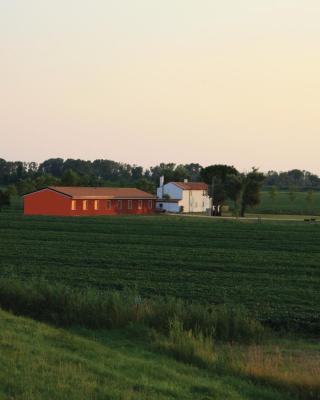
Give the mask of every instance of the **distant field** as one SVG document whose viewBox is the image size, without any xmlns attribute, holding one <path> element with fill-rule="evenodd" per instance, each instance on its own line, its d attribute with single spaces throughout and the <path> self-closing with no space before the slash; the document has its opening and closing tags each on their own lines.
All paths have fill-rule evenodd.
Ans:
<svg viewBox="0 0 320 400">
<path fill-rule="evenodd" d="M 127 287 L 135 287 L 144 295 L 168 295 L 205 302 L 244 305 L 258 318 L 280 325 L 295 323 L 309 328 L 319 323 L 320 303 L 320 249 L 320 224 L 307 224 L 303 222 L 244 222 L 216 220 L 204 218 L 185 218 L 168 216 L 148 217 L 51 218 L 47 217 L 24 217 L 18 213 L 1 213 L 0 214 L 0 276 L 16 275 L 27 279 L 31 277 L 43 277 L 52 281 L 60 281 L 71 285 L 121 289 Z"/>
<path fill-rule="evenodd" d="M 295 192 L 295 198 L 291 200 L 288 192 L 284 191 L 278 192 L 274 200 L 270 198 L 270 192 L 264 191 L 261 194 L 261 202 L 258 206 L 253 209 L 249 209 L 248 212 L 264 213 L 275 214 L 293 214 L 300 215 L 298 214 L 311 215 L 320 215 L 320 192 L 313 192 L 313 200 L 311 204 L 308 203 L 307 198 L 307 192 Z"/>
</svg>

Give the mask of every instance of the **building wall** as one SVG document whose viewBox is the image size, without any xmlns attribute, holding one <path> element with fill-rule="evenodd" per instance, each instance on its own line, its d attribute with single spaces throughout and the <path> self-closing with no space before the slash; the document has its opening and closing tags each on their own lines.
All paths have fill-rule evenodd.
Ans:
<svg viewBox="0 0 320 400">
<path fill-rule="evenodd" d="M 122 208 L 119 208 L 118 200 L 111 200 L 111 207 L 107 208 L 107 200 L 97 199 L 98 203 L 98 209 L 95 209 L 95 199 L 87 199 L 87 210 L 83 209 L 83 200 L 73 200 L 76 209 L 72 210 L 72 198 L 48 189 L 45 189 L 28 195 L 24 196 L 24 215 L 45 215 L 68 216 L 83 216 L 106 215 L 131 214 L 146 214 L 153 213 L 155 209 L 155 200 L 146 199 L 141 200 L 141 209 L 139 206 L 139 200 L 132 199 L 132 208 L 128 209 L 128 199 L 122 199 Z"/>
<path fill-rule="evenodd" d="M 181 202 L 173 202 L 159 201 L 158 199 L 157 203 L 157 207 L 166 210 L 167 212 L 178 213 L 180 212 L 180 207 L 179 203 Z M 160 206 L 162 203 L 162 207 Z"/>
<path fill-rule="evenodd" d="M 183 198 L 181 204 L 183 207 L 183 212 L 202 212 L 206 211 L 206 209 L 210 207 L 210 199 L 208 195 L 206 195 L 206 192 L 202 190 L 184 190 L 183 193 Z"/>
<path fill-rule="evenodd" d="M 163 186 L 163 193 L 163 194 L 167 194 L 169 195 L 171 199 L 182 199 L 183 191 L 183 190 L 172 183 L 168 183 Z M 158 198 L 162 198 L 162 188 L 158 186 L 157 191 L 157 196 Z"/>
<path fill-rule="evenodd" d="M 76 204 L 76 210 L 72 210 L 70 215 L 79 216 L 109 215 L 132 214 L 147 214 L 154 213 L 156 200 L 142 199 L 141 202 L 141 209 L 139 205 L 139 200 L 135 199 L 131 199 L 132 205 L 131 210 L 129 207 L 129 199 L 121 199 L 121 209 L 119 206 L 119 200 L 112 199 L 108 201 L 111 202 L 109 209 L 107 201 L 108 200 L 102 199 L 98 199 L 98 208 L 99 209 L 95 210 L 94 205 L 94 199 L 87 200 L 87 210 L 83 210 L 83 200 L 75 200 Z"/>
<path fill-rule="evenodd" d="M 44 189 L 27 195 L 23 197 L 24 207 L 24 215 L 57 215 L 66 216 L 71 214 L 71 199 L 67 196 L 60 194 L 48 189 Z"/>
<path fill-rule="evenodd" d="M 162 199 L 162 192 L 169 195 L 171 199 L 181 199 L 179 205 L 183 207 L 183 212 L 204 212 L 208 208 L 210 208 L 210 199 L 206 191 L 200 190 L 183 190 L 172 183 L 168 183 L 163 186 L 163 191 L 160 186 L 157 190 L 157 195 L 158 199 Z M 172 203 L 166 203 L 165 209 L 170 212 L 172 207 L 169 205 L 167 209 L 167 205 Z M 180 211 L 174 211 L 179 213 Z"/>
</svg>

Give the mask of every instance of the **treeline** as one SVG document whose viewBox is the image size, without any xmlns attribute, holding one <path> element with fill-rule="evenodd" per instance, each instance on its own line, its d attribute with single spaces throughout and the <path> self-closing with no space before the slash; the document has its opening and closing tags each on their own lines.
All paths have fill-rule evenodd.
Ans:
<svg viewBox="0 0 320 400">
<path fill-rule="evenodd" d="M 316 190 L 320 190 L 320 177 L 308 171 L 296 169 L 285 172 L 269 171 L 265 176 L 264 187 L 275 187 L 281 190 L 295 189 L 300 190 L 309 190 L 311 189 Z"/>
<path fill-rule="evenodd" d="M 41 163 L 16 161 L 7 161 L 0 158 L 0 186 L 7 186 L 12 194 L 16 193 L 20 195 L 50 185 L 83 186 L 135 186 L 143 190 L 154 193 L 158 184 L 160 176 L 164 175 L 166 181 L 181 181 L 185 179 L 192 181 L 204 180 L 201 174 L 203 167 L 197 163 L 184 164 L 164 163 L 145 169 L 140 166 L 103 159 L 91 161 L 76 159 L 51 158 Z M 263 188 L 276 188 L 282 190 L 292 189 L 297 190 L 320 190 L 320 178 L 311 172 L 296 169 L 284 172 L 269 171 L 264 177 Z"/>
<path fill-rule="evenodd" d="M 77 186 L 134 186 L 146 191 L 155 193 L 161 175 L 164 175 L 166 181 L 181 181 L 185 179 L 192 181 L 196 181 L 200 179 L 201 165 L 194 163 L 182 165 L 177 165 L 173 163 L 164 163 L 145 169 L 141 166 L 100 159 L 89 161 L 77 159 L 72 159 L 52 158 L 41 163 L 16 161 L 14 162 L 0 159 L 0 185 L 8 187 L 12 195 L 16 191 L 19 195 L 47 186 L 54 185 Z"/>
</svg>

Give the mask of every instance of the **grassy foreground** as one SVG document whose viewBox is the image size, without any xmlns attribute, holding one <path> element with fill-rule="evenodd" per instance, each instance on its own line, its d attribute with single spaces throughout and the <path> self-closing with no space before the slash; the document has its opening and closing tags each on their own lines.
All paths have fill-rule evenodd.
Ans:
<svg viewBox="0 0 320 400">
<path fill-rule="evenodd" d="M 121 399 L 125 400 L 136 399 L 186 399 L 275 400 L 295 399 L 293 395 L 288 395 L 284 392 L 267 386 L 256 385 L 243 377 L 230 374 L 219 374 L 179 362 L 158 352 L 139 339 L 122 330 L 106 331 L 89 331 L 84 329 L 62 330 L 28 319 L 14 316 L 0 309 L 0 399 L 34 400 L 75 399 Z"/>
<path fill-rule="evenodd" d="M 257 321 L 251 319 L 244 310 L 224 307 L 209 307 L 194 303 L 187 303 L 171 298 L 140 299 L 138 304 L 134 293 L 126 292 L 101 292 L 93 289 L 81 290 L 43 282 L 26 282 L 5 279 L 0 281 L 0 305 L 19 314 L 30 316 L 59 326 L 76 335 L 104 342 L 111 339 L 123 342 L 124 334 L 128 344 L 137 348 L 137 354 L 143 354 L 147 351 L 156 354 L 155 358 L 167 356 L 170 360 L 174 359 L 186 365 L 200 368 L 199 371 L 206 371 L 209 379 L 224 381 L 226 377 L 236 381 L 254 382 L 264 385 L 265 389 L 279 390 L 283 393 L 290 393 L 292 397 L 307 400 L 318 400 L 320 396 L 320 345 L 312 338 L 300 338 L 289 335 L 287 339 L 265 328 Z M 20 362 L 16 357 L 6 372 L 10 375 L 12 370 L 20 366 Z M 80 360 L 83 350 L 79 347 L 73 346 L 74 355 Z M 56 347 L 65 348 L 65 337 L 61 334 L 61 340 L 57 338 Z M 38 343 L 36 335 L 31 335 L 37 341 L 29 344 L 37 349 Z M 122 395 L 125 390 L 120 384 L 118 391 Z M 0 336 L 0 355 L 2 343 L 6 343 Z M 5 331 L 5 325 L 0 325 L 0 330 Z M 23 389 L 28 388 L 27 383 L 23 383 Z M 106 369 L 112 368 L 108 363 Z M 70 336 L 70 342 L 75 340 Z M 16 320 L 12 316 L 8 319 Z M 227 384 L 226 395 L 229 389 Z M 210 389 L 207 394 L 213 393 Z M 213 397 L 200 397 L 206 399 Z"/>
</svg>

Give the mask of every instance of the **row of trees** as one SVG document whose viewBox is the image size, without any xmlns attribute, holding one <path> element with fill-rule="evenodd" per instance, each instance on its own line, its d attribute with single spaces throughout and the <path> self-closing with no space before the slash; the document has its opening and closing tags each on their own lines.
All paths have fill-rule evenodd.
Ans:
<svg viewBox="0 0 320 400">
<path fill-rule="evenodd" d="M 270 171 L 265 175 L 265 179 L 264 186 L 271 187 L 275 187 L 281 189 L 289 190 L 293 188 L 297 190 L 309 190 L 311 189 L 316 190 L 320 190 L 320 179 L 317 175 L 305 170 L 294 169 L 286 172 L 282 172 Z"/>
<path fill-rule="evenodd" d="M 192 181 L 197 181 L 201 179 L 201 171 L 203 167 L 197 163 L 184 164 L 164 163 L 145 169 L 140 166 L 103 159 L 99 159 L 92 161 L 73 159 L 51 158 L 39 164 L 34 162 L 8 161 L 0 158 L 0 185 L 16 184 L 21 181 L 28 180 L 41 184 L 48 181 L 50 184 L 58 181 L 62 182 L 75 181 L 79 184 L 93 186 L 116 184 L 117 186 L 135 184 L 139 180 L 143 178 L 147 179 L 155 185 L 158 184 L 160 176 L 164 175 L 166 181 L 180 181 L 186 178 Z M 270 171 L 265 174 L 264 187 L 276 187 L 279 189 L 289 189 L 293 186 L 297 190 L 309 189 L 320 190 L 320 178 L 311 172 L 294 169 L 286 172 L 282 172 Z M 71 171 L 77 175 L 72 176 Z"/>
<path fill-rule="evenodd" d="M 181 181 L 185 179 L 192 181 L 205 181 L 209 186 L 209 194 L 213 199 L 214 215 L 221 215 L 222 206 L 229 200 L 234 201 L 234 209 L 238 215 L 243 216 L 247 208 L 257 205 L 260 201 L 260 191 L 263 185 L 270 186 L 270 196 L 274 196 L 279 187 L 283 188 L 288 184 L 289 193 L 293 193 L 293 182 L 296 191 L 300 188 L 306 188 L 310 185 L 316 188 L 320 180 L 317 176 L 305 171 L 294 170 L 283 173 L 271 172 L 264 174 L 253 168 L 249 173 L 240 173 L 234 166 L 222 165 L 212 165 L 204 168 L 198 163 L 183 164 L 178 165 L 171 163 L 162 163 L 145 170 L 140 166 L 127 164 L 103 159 L 89 161 L 74 159 L 51 158 L 39 164 L 32 162 L 28 163 L 19 161 L 11 162 L 0 158 L 0 185 L 6 186 L 6 191 L 0 194 L 0 206 L 7 203 L 11 195 L 21 195 L 46 186 L 58 185 L 71 186 L 134 186 L 146 191 L 155 193 L 160 177 L 164 176 L 166 182 L 171 181 Z M 281 182 L 281 186 L 277 186 L 276 182 Z"/>
<path fill-rule="evenodd" d="M 51 158 L 39 164 L 32 162 L 25 162 L 19 161 L 13 162 L 0 159 L 0 185 L 16 184 L 20 180 L 30 179 L 34 180 L 40 177 L 47 176 L 62 180 L 66 179 L 65 175 L 68 171 L 72 171 L 77 175 L 79 180 L 93 186 L 97 186 L 101 185 L 105 182 L 113 182 L 118 184 L 126 184 L 134 182 L 142 178 L 146 178 L 156 183 L 159 181 L 160 176 L 164 175 L 166 180 L 175 181 L 179 181 L 184 178 L 195 181 L 200 178 L 201 165 L 194 163 L 182 165 L 178 165 L 173 163 L 164 163 L 145 169 L 140 166 L 116 162 L 111 160 L 99 159 L 92 161 L 73 159 Z"/>
</svg>

